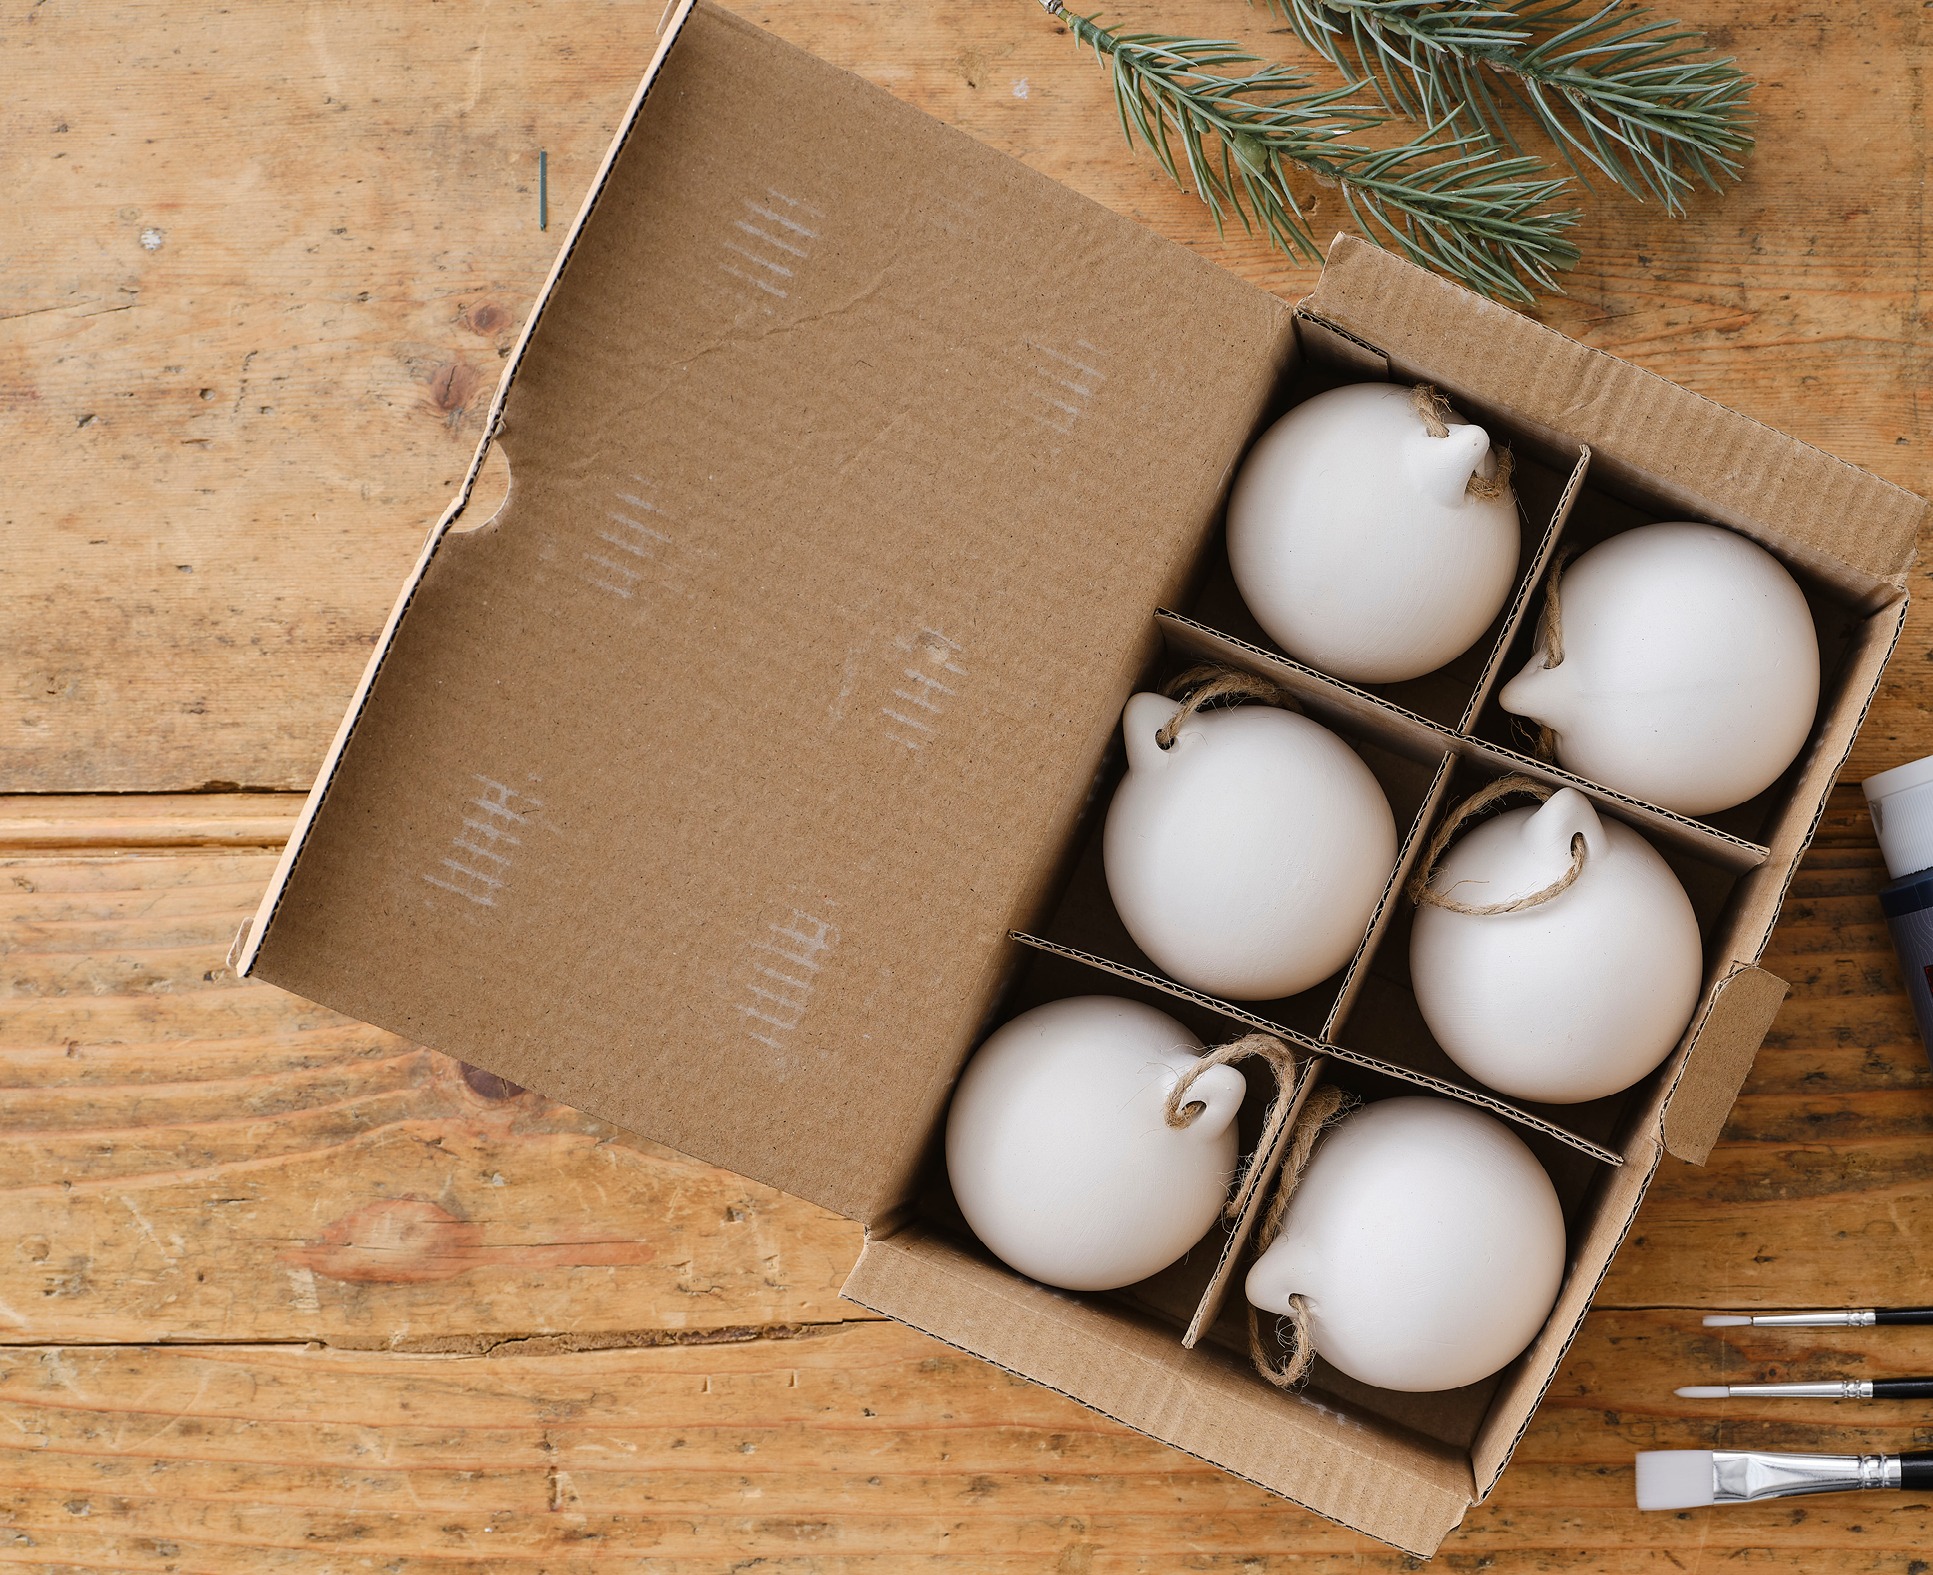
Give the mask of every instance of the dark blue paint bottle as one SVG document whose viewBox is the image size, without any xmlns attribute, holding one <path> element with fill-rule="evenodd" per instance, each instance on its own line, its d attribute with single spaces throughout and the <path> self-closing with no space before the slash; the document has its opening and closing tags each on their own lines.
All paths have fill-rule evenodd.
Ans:
<svg viewBox="0 0 1933 1575">
<path fill-rule="evenodd" d="M 1881 904 L 1900 965 L 1903 983 L 1914 1009 L 1923 1044 L 1933 1055 L 1933 756 L 1865 779 L 1862 785 L 1891 882 L 1880 891 Z"/>
</svg>

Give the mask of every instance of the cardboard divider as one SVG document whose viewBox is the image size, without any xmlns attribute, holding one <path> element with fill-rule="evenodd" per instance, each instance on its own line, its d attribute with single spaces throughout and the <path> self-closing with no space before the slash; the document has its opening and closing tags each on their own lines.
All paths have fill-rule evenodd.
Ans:
<svg viewBox="0 0 1933 1575">
<path fill-rule="evenodd" d="M 1317 1040 L 1251 1010 L 1189 989 L 1161 976 L 1120 964 L 1102 956 L 1082 952 L 1025 932 L 1013 931 L 1010 938 L 1036 950 L 1051 953 L 1141 987 L 1156 990 L 1177 999 L 1194 1001 L 1258 1030 L 1274 1034 L 1311 1053 L 1333 1058 L 1462 1102 L 1472 1104 L 1570 1146 L 1599 1163 L 1615 1166 L 1623 1162 L 1617 1151 L 1465 1081 L 1453 1081 L 1419 1067 L 1407 1065 L 1333 1041 Z"/>
<path fill-rule="evenodd" d="M 1449 749 L 1468 759 L 1487 761 L 1499 770 L 1521 771 L 1553 786 L 1573 786 L 1660 843 L 1677 847 L 1722 867 L 1743 871 L 1765 862 L 1770 850 L 1707 824 L 1620 793 L 1531 756 L 1476 737 L 1458 734 L 1367 692 L 1164 608 L 1155 614 L 1165 640 L 1198 660 L 1221 662 L 1261 674 L 1295 695 L 1309 715 L 1334 727 L 1352 726 L 1395 747 Z"/>
<path fill-rule="evenodd" d="M 1587 476 L 1592 455 L 1588 447 L 1582 447 L 1551 513 L 1551 522 L 1518 585 L 1471 696 L 1456 724 L 1459 733 L 1470 732 L 1505 671 L 1508 654 L 1515 646 L 1535 603 L 1535 596 L 1564 535 L 1570 515 Z"/>
<path fill-rule="evenodd" d="M 1729 927 L 1738 875 L 1733 871 L 1648 838 L 1683 886 L 1697 918 L 1704 955 L 1700 1003 L 1672 1051 L 1656 1069 L 1618 1093 L 1578 1104 L 1547 1104 L 1496 1092 L 1456 1064 L 1433 1036 L 1416 1001 L 1409 971 L 1410 940 L 1417 911 L 1407 899 L 1381 937 L 1352 1011 L 1327 1039 L 1460 1088 L 1490 1109 L 1536 1121 L 1542 1130 L 1555 1131 L 1606 1153 L 1621 1153 L 1634 1122 L 1649 1108 L 1657 1089 L 1675 1079 L 1683 1060 L 1680 1053 L 1696 1034 L 1712 984 L 1733 967 Z M 1481 762 L 1460 759 L 1431 832 L 1469 797 L 1503 773 Z M 1498 809 L 1528 807 L 1523 799 Z"/>
</svg>

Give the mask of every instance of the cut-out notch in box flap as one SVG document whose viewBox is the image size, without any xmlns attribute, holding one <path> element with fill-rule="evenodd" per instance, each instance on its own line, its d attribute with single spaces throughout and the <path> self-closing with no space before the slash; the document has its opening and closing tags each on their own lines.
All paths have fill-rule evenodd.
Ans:
<svg viewBox="0 0 1933 1575">
<path fill-rule="evenodd" d="M 1702 1166 L 1718 1139 L 1759 1048 L 1790 988 L 1786 982 L 1758 966 L 1739 965 L 1716 984 L 1708 1007 L 1693 1036 L 1684 1065 L 1663 1109 L 1662 1136 L 1666 1147 L 1676 1157 Z"/>
<path fill-rule="evenodd" d="M 629 124 L 501 396 L 499 431 L 517 486 L 492 524 L 438 539 L 420 570 L 259 941 L 258 976 L 666 1143 L 866 1221 L 899 1203 L 1012 955 L 1004 932 L 1031 917 L 1130 687 L 1155 645 L 1146 610 L 1177 594 L 1202 550 L 1230 472 L 1296 346 L 1290 305 L 712 4 L 693 9 Z"/>
<path fill-rule="evenodd" d="M 1445 279 L 1352 236 L 1337 236 L 1305 309 L 1388 355 L 1394 376 L 1405 366 L 1426 364 L 1451 397 L 1461 393 L 1534 418 L 1593 450 L 1597 471 L 1642 476 L 1645 488 L 1692 514 L 1742 528 L 1872 606 L 1887 598 L 1879 587 L 1903 588 L 1927 502 L 1912 493 L 1612 355 L 1581 345 L 1506 306 L 1473 297 Z"/>
</svg>

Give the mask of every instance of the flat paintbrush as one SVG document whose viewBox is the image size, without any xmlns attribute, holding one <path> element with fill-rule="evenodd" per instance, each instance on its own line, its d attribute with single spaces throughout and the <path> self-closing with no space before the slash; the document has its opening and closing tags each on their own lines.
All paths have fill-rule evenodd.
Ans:
<svg viewBox="0 0 1933 1575">
<path fill-rule="evenodd" d="M 1705 1327 L 1757 1326 L 1762 1327 L 1867 1327 L 1877 1325 L 1933 1324 L 1933 1307 L 1909 1307 L 1753 1315 L 1716 1314 L 1703 1317 Z"/>
<path fill-rule="evenodd" d="M 1741 1502 L 1838 1491 L 1887 1488 L 1924 1492 L 1933 1489 L 1933 1451 L 1897 1455 L 1827 1455 L 1685 1450 L 1641 1452 L 1636 1455 L 1636 1497 L 1639 1510 L 1680 1510 L 1718 1503 Z"/>
<path fill-rule="evenodd" d="M 1743 1398 L 1808 1398 L 1869 1400 L 1933 1398 L 1933 1376 L 1860 1381 L 1849 1379 L 1707 1386 L 1679 1387 L 1674 1392 L 1678 1397 L 1704 1399 Z"/>
</svg>

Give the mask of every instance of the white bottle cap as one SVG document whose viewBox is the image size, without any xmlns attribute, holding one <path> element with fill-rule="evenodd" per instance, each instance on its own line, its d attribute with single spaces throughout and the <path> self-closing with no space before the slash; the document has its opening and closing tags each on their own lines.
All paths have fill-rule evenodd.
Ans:
<svg viewBox="0 0 1933 1575">
<path fill-rule="evenodd" d="M 1888 873 L 1895 879 L 1933 867 L 1933 756 L 1866 778 L 1862 785 Z"/>
</svg>

